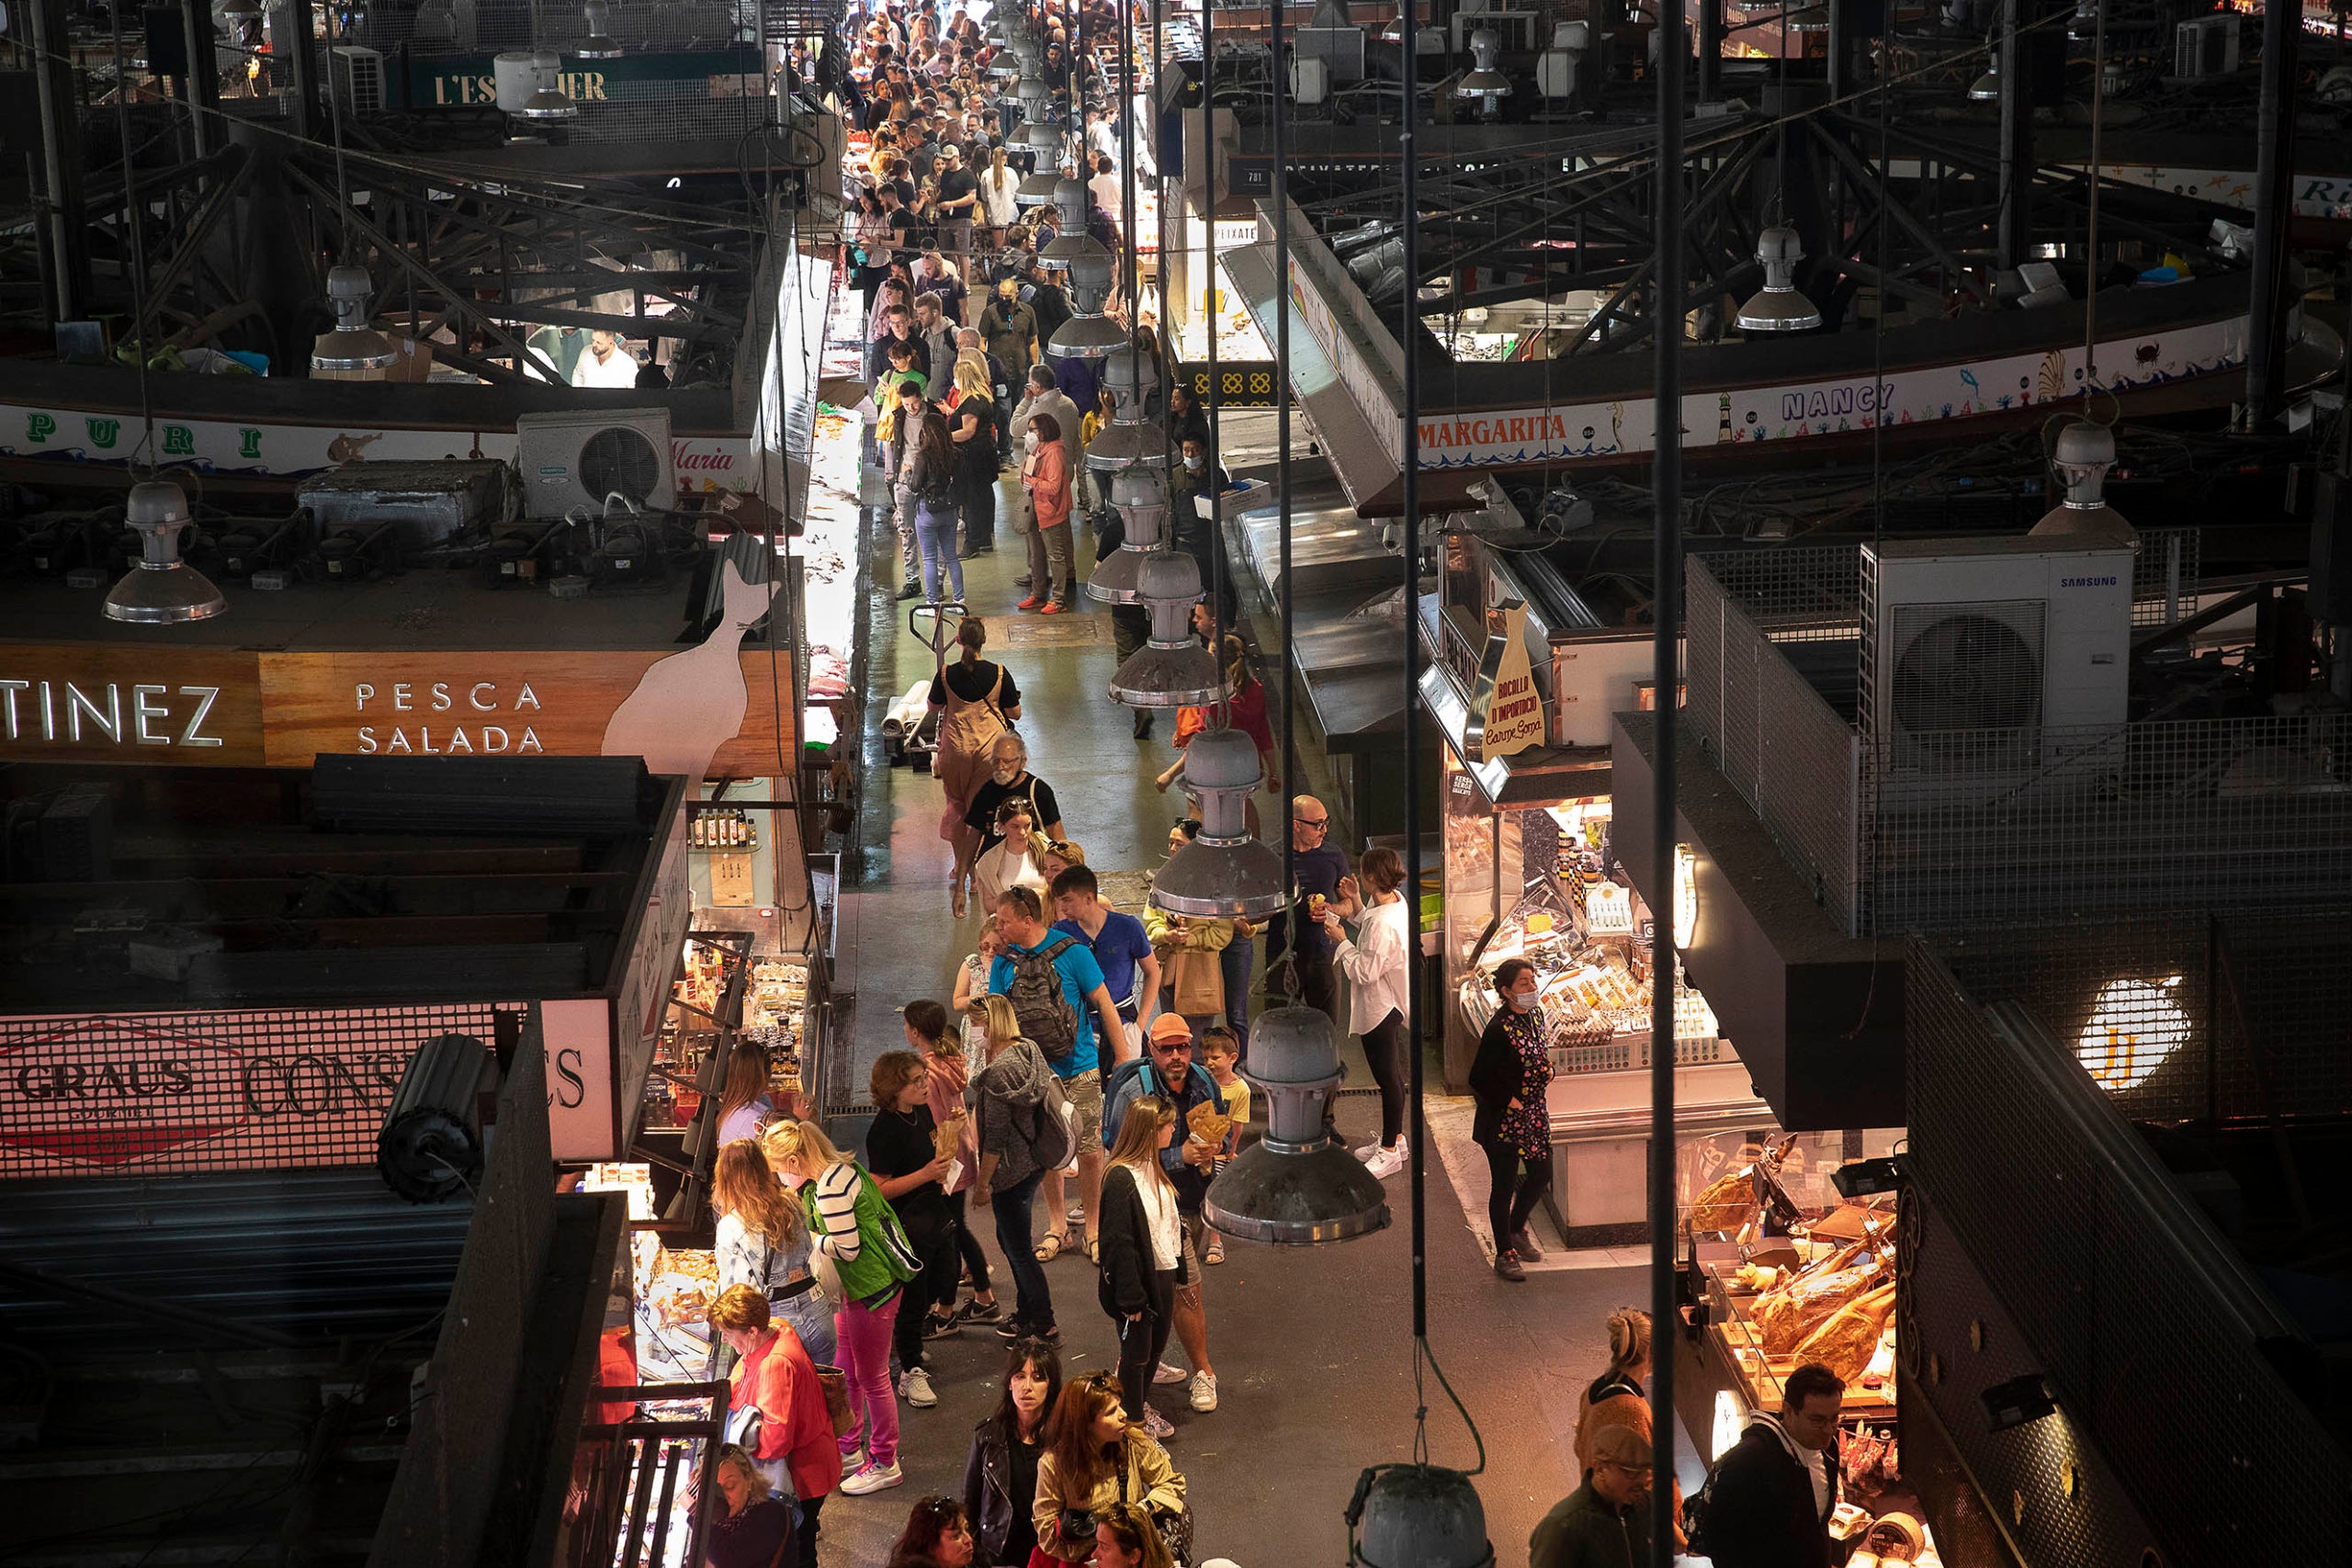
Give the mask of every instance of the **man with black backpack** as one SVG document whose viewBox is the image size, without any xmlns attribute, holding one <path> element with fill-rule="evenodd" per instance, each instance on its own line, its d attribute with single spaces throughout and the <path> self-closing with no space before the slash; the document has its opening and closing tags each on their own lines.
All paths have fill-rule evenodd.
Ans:
<svg viewBox="0 0 2352 1568">
<path fill-rule="evenodd" d="M 1103 1064 L 1115 1060 L 1114 1050 L 1099 1043 L 1124 1039 L 1116 1005 L 1091 949 L 1079 938 L 1049 931 L 1043 922 L 1044 905 L 1034 889 L 1017 885 L 1004 889 L 996 907 L 1004 946 L 990 966 L 989 991 L 1012 1001 L 1025 1037 L 1037 1043 L 1074 1111 L 1081 1201 L 1086 1215 L 1095 1213 L 1107 1158 L 1101 1139 Z M 1047 1171 L 1043 1186 L 1048 1230 L 1035 1252 L 1038 1262 L 1049 1261 L 1075 1244 L 1065 1217 L 1061 1170 Z"/>
<path fill-rule="evenodd" d="M 1827 1526 L 1838 1502 L 1840 1464 L 1837 1437 L 1845 1385 L 1836 1373 L 1819 1363 L 1806 1363 L 1791 1373 L 1783 1384 L 1783 1410 L 1753 1412 L 1740 1439 L 1718 1461 L 1701 1493 L 1686 1504 L 1690 1553 L 1709 1557 L 1718 1568 L 1828 1568 L 1834 1560 Z"/>
</svg>

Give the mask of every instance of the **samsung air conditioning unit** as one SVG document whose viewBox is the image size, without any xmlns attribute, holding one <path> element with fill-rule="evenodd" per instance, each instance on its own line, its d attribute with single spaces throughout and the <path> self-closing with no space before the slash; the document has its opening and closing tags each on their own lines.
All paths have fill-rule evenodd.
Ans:
<svg viewBox="0 0 2352 1568">
<path fill-rule="evenodd" d="M 2131 548 L 2052 548 L 2042 540 L 2019 538 L 1893 540 L 1862 547 L 1865 583 L 1860 726 L 1884 799 L 1983 800 L 2004 789 L 2067 787 L 2092 776 L 2082 759 L 2112 747 L 2126 718 L 2133 563 Z"/>
<path fill-rule="evenodd" d="M 2177 24 L 2174 76 L 2180 78 L 2206 78 L 2234 73 L 2239 66 L 2240 28 L 2238 17 L 2233 11 L 2194 17 Z"/>
<path fill-rule="evenodd" d="M 516 461 L 525 492 L 525 516 L 551 519 L 579 511 L 600 515 L 607 510 L 668 510 L 674 504 L 675 482 L 671 455 L 669 412 L 666 408 L 526 413 L 516 420 Z"/>
<path fill-rule="evenodd" d="M 375 116 L 385 108 L 385 78 L 382 53 L 377 50 L 340 45 L 332 51 L 333 93 L 345 112 L 356 116 Z"/>
</svg>

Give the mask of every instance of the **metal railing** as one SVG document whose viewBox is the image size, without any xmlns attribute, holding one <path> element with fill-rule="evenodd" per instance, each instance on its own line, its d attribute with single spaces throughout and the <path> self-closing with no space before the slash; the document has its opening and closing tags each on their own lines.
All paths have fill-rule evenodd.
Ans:
<svg viewBox="0 0 2352 1568">
<path fill-rule="evenodd" d="M 2301 1542 L 2352 1539 L 2352 1468 L 2305 1400 L 2324 1398 L 2317 1353 L 2051 1031 L 2036 1009 L 2011 1001 L 1987 1008 L 1935 953 L 1914 942 L 1906 979 L 1910 1169 L 2025 1339 L 2058 1404 L 2054 1418 L 1988 1437 L 1973 1422 L 1954 1428 L 1990 1462 L 2018 1444 L 2086 1440 L 2117 1472 L 2172 1563 L 2230 1566 L 2294 1554 Z M 2132 1561 L 2110 1542 L 2078 1542 L 2063 1553 L 2048 1532 L 2065 1526 L 2064 1497 L 2020 1497 L 2014 1518 L 2031 1536 L 2026 1560 Z M 1968 1348 L 1943 1346 L 1941 1357 L 1967 1357 Z"/>
<path fill-rule="evenodd" d="M 572 1475 L 564 1536 L 555 1560 L 560 1568 L 666 1568 L 700 1563 L 718 1498 L 715 1472 L 727 1408 L 729 1384 L 718 1382 L 600 1389 L 596 1400 L 683 1402 L 701 1407 L 693 1416 L 651 1418 L 641 1416 L 618 1423 L 592 1420 L 583 1427 Z"/>
</svg>

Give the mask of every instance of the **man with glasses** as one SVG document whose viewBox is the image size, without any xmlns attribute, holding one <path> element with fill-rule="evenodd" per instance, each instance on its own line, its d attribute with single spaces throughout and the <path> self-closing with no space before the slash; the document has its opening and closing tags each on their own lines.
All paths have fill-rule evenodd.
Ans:
<svg viewBox="0 0 2352 1568">
<path fill-rule="evenodd" d="M 1188 1389 L 1190 1408 L 1205 1414 L 1217 1408 L 1217 1381 L 1208 1355 L 1200 1256 L 1207 1241 L 1203 1204 L 1214 1169 L 1216 1148 L 1190 1134 L 1190 1113 L 1204 1104 L 1226 1115 L 1224 1094 L 1205 1070 L 1193 1066 L 1193 1043 L 1190 1026 L 1179 1014 L 1162 1013 L 1150 1026 L 1145 1056 L 1121 1064 L 1104 1089 L 1102 1135 L 1105 1150 L 1115 1144 L 1119 1127 L 1130 1105 L 1143 1095 L 1157 1095 L 1176 1110 L 1180 1134 L 1159 1155 L 1176 1198 L 1182 1235 L 1181 1254 L 1186 1282 L 1174 1292 L 1173 1327 L 1194 1371 Z M 1182 1370 L 1163 1362 L 1154 1372 L 1155 1384 L 1184 1382 Z"/>
<path fill-rule="evenodd" d="M 1648 1501 L 1651 1488 L 1653 1457 L 1650 1444 L 1630 1427 L 1605 1427 L 1595 1438 L 1594 1463 L 1580 1488 L 1549 1510 L 1530 1537 L 1529 1568 L 1651 1568 Z"/>
<path fill-rule="evenodd" d="M 1329 809 L 1313 795 L 1300 795 L 1293 798 L 1290 824 L 1295 870 L 1294 902 L 1306 907 L 1306 916 L 1297 933 L 1295 957 L 1289 957 L 1289 923 L 1284 913 L 1273 916 L 1268 927 L 1267 992 L 1270 1006 L 1281 1006 L 1289 997 L 1289 972 L 1295 964 L 1297 995 L 1304 1003 L 1337 1019 L 1334 943 L 1320 922 L 1325 908 L 1351 918 L 1361 908 L 1346 856 L 1327 843 L 1329 828 Z"/>
</svg>

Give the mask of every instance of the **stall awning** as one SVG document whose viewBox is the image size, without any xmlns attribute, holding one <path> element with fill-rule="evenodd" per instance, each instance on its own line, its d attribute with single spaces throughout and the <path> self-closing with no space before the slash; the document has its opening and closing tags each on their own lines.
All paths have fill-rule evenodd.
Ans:
<svg viewBox="0 0 2352 1568">
<path fill-rule="evenodd" d="M 1402 472 L 1312 335 L 1293 313 L 1288 378 L 1294 395 L 1358 514 L 1369 518 L 1402 515 Z M 1278 292 L 1271 243 L 1238 247 L 1221 257 L 1225 271 L 1258 327 L 1271 344 L 1277 339 L 1276 302 Z M 1425 515 L 1482 510 L 1485 504 L 1475 471 L 1422 469 L 1417 502 Z"/>
</svg>

